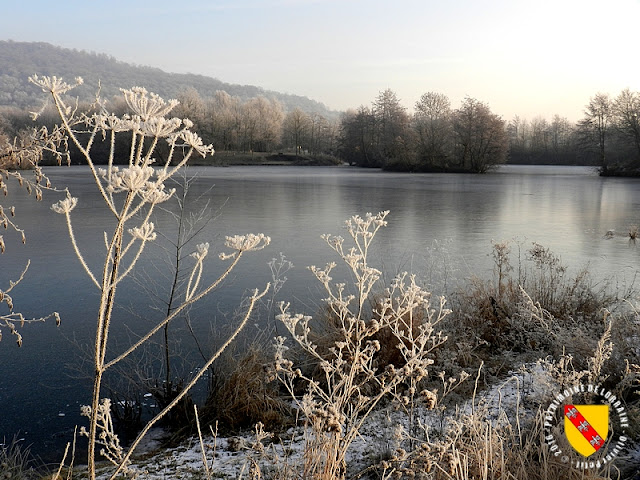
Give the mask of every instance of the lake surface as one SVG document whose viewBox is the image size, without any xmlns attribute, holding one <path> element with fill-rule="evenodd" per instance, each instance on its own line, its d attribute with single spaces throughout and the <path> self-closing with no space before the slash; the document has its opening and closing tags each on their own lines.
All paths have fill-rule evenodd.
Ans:
<svg viewBox="0 0 640 480">
<path fill-rule="evenodd" d="M 492 277 L 491 241 L 511 240 L 522 244 L 524 250 L 536 241 L 560 255 L 573 272 L 586 265 L 598 281 L 614 275 L 622 281 L 629 281 L 640 268 L 640 252 L 625 236 L 629 226 L 640 224 L 640 179 L 601 178 L 588 167 L 505 166 L 487 175 L 403 174 L 342 167 L 262 167 L 190 168 L 188 175 L 198 176 L 191 188 L 194 211 L 203 205 L 206 197 L 216 215 L 196 240 L 210 242 L 215 253 L 221 250 L 225 235 L 262 232 L 272 237 L 272 244 L 266 250 L 246 256 L 227 283 L 191 312 L 192 326 L 204 349 L 211 349 L 233 322 L 233 312 L 246 290 L 261 287 L 272 278 L 267 262 L 281 252 L 296 265 L 276 299 L 291 301 L 293 311 L 316 312 L 323 296 L 305 266 L 337 260 L 319 236 L 324 233 L 347 235 L 343 221 L 352 215 L 389 210 L 389 226 L 379 232 L 370 263 L 383 269 L 387 277 L 405 269 L 414 272 L 438 294 L 454 288 L 472 275 Z M 48 191 L 43 202 L 37 203 L 15 187 L 2 205 L 15 205 L 18 224 L 27 231 L 27 244 L 23 246 L 11 232 L 3 232 L 8 251 L 0 257 L 0 283 L 18 277 L 28 258 L 32 268 L 13 296 L 16 309 L 33 318 L 58 310 L 63 324 L 57 329 L 53 322 L 23 327 L 24 345 L 18 349 L 6 328 L 0 346 L 0 438 L 11 439 L 15 433 L 46 459 L 56 459 L 49 454 L 71 438 L 74 424 L 85 424 L 78 414 L 80 405 L 89 403 L 88 358 L 79 346 L 90 344 L 98 300 L 97 290 L 91 286 L 73 254 L 63 217 L 52 212 L 49 207 L 62 196 Z M 140 283 L 149 283 L 160 297 L 166 298 L 166 253 L 151 246 L 136 279 L 121 289 L 113 329 L 114 351 L 118 351 L 139 333 L 146 331 L 161 314 L 152 309 L 161 305 Z M 47 169 L 54 186 L 68 187 L 80 200 L 73 214 L 76 234 L 90 266 L 98 271 L 104 250 L 103 231 L 111 229 L 112 221 L 91 185 L 88 169 L 81 167 Z M 270 335 L 275 322 L 263 305 L 247 336 Z M 174 328 L 181 334 L 180 348 L 187 366 L 193 359 L 195 344 L 182 323 Z M 225 264 L 212 255 L 208 259 L 206 281 L 223 271 Z M 158 229 L 170 235 L 175 229 L 170 217 L 159 213 L 154 220 Z M 158 355 L 159 347 L 149 348 L 150 364 Z M 613 230 L 621 234 L 606 240 L 606 231 Z"/>
</svg>

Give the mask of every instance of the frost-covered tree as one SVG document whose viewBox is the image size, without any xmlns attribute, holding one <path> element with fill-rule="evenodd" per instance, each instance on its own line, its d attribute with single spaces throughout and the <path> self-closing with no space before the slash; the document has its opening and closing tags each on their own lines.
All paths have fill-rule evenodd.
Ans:
<svg viewBox="0 0 640 480">
<path fill-rule="evenodd" d="M 608 162 L 607 153 L 609 141 L 611 123 L 613 118 L 614 111 L 612 102 L 609 95 L 605 93 L 598 93 L 588 101 L 589 102 L 585 108 L 584 117 L 579 123 L 579 127 L 584 143 L 589 147 L 595 147 L 598 153 L 599 163 L 603 172 L 606 172 L 608 168 Z"/>
<path fill-rule="evenodd" d="M 308 147 L 307 143 L 311 126 L 311 120 L 308 114 L 300 109 L 296 108 L 285 115 L 283 126 L 283 145 L 287 148 L 294 148 L 297 156 Z"/>
<path fill-rule="evenodd" d="M 613 105 L 613 110 L 615 118 L 615 126 L 621 137 L 627 141 L 635 150 L 635 163 L 640 164 L 640 93 L 625 89 L 615 99 Z"/>
<path fill-rule="evenodd" d="M 379 155 L 376 141 L 375 126 L 375 119 L 370 107 L 362 106 L 356 111 L 350 110 L 343 115 L 340 123 L 338 140 L 339 146 L 339 151 L 342 158 L 352 165 L 367 167 L 378 167 L 382 166 L 382 160 Z"/>
<path fill-rule="evenodd" d="M 282 105 L 277 101 L 273 99 L 270 100 L 262 96 L 260 96 L 248 101 L 245 105 L 246 110 L 252 112 L 252 116 L 256 119 L 255 128 L 252 139 L 251 150 L 262 151 L 272 151 L 280 142 L 284 114 Z"/>
<path fill-rule="evenodd" d="M 385 162 L 399 163 L 404 163 L 409 161 L 409 155 L 411 132 L 409 125 L 410 118 L 405 107 L 401 104 L 400 100 L 392 90 L 387 89 L 379 93 L 373 104 L 373 112 L 375 120 L 377 142 L 378 148 Z"/>
</svg>

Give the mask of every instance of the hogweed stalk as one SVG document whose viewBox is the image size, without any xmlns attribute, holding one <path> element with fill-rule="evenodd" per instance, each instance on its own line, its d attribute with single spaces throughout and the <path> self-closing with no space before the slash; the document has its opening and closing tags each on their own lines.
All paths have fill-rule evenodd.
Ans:
<svg viewBox="0 0 640 480">
<path fill-rule="evenodd" d="M 132 353 L 186 308 L 202 298 L 219 285 L 236 265 L 244 253 L 262 249 L 269 244 L 270 238 L 264 234 L 227 237 L 226 247 L 232 252 L 220 254 L 221 260 L 233 260 L 220 277 L 204 288 L 200 286 L 208 244 L 200 244 L 192 256 L 195 260 L 182 304 L 174 309 L 145 335 L 122 353 L 108 361 L 107 356 L 113 311 L 118 287 L 134 269 L 147 244 L 154 241 L 157 235 L 150 219 L 155 207 L 165 202 L 174 195 L 176 189 L 166 189 L 165 184 L 195 154 L 205 156 L 215 153 L 212 145 L 204 145 L 200 137 L 189 129 L 194 125 L 189 119 L 165 118 L 178 103 L 175 99 L 167 101 L 141 87 L 121 90 L 130 113 L 118 117 L 108 111 L 103 101 L 98 96 L 95 102 L 96 114 L 79 113 L 77 107 L 66 105 L 63 95 L 82 82 L 81 78 L 76 79 L 75 84 L 69 84 L 58 78 L 33 76 L 29 79 L 50 95 L 66 134 L 81 153 L 89 167 L 96 186 L 116 222 L 111 235 L 104 233 L 106 252 L 100 277 L 92 271 L 76 240 L 72 226 L 72 212 L 78 201 L 68 193 L 66 198 L 53 205 L 52 210 L 65 216 L 69 234 L 74 251 L 89 278 L 101 291 L 96 324 L 94 351 L 94 381 L 91 405 L 84 409 L 89 419 L 88 473 L 91 480 L 95 480 L 96 445 L 105 435 L 110 437 L 109 424 L 104 421 L 107 406 L 101 398 L 103 376 L 108 369 Z M 219 355 L 219 350 L 166 408 L 150 421 L 125 454 L 106 451 L 108 460 L 117 465 L 114 477 L 125 468 L 133 451 L 148 429 L 182 398 Z M 131 142 L 127 165 L 122 167 L 114 164 L 116 139 L 120 134 L 129 135 Z M 109 152 L 106 168 L 97 168 L 92 153 L 92 147 L 100 137 L 109 139 Z M 250 299 L 247 315 L 222 348 L 226 347 L 246 324 L 256 301 L 267 292 L 255 292 Z M 154 169 L 156 149 L 160 140 L 168 142 L 169 153 L 161 165 Z M 135 221 L 140 222 L 134 226 L 128 226 Z"/>
</svg>

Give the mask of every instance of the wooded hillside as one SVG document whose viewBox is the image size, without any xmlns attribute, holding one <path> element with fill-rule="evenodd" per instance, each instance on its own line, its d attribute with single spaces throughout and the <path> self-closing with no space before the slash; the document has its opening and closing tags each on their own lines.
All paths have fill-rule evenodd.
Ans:
<svg viewBox="0 0 640 480">
<path fill-rule="evenodd" d="M 274 98 L 284 106 L 285 112 L 297 108 L 309 113 L 314 112 L 333 119 L 338 118 L 338 112 L 331 111 L 323 104 L 303 96 L 268 91 L 256 86 L 230 84 L 204 75 L 167 73 L 157 68 L 128 64 L 105 54 L 67 49 L 40 42 L 16 42 L 10 41 L 0 41 L 0 105 L 24 108 L 36 106 L 40 102 L 41 96 L 39 89 L 28 82 L 28 77 L 33 74 L 62 76 L 69 81 L 78 76 L 83 77 L 85 84 L 73 92 L 88 99 L 95 94 L 99 80 L 102 86 L 102 97 L 110 98 L 119 93 L 118 88 L 130 88 L 134 86 L 143 86 L 165 98 L 174 98 L 189 88 L 193 88 L 203 97 L 214 96 L 216 91 L 223 91 L 242 100 L 246 100 L 259 96 Z"/>
</svg>

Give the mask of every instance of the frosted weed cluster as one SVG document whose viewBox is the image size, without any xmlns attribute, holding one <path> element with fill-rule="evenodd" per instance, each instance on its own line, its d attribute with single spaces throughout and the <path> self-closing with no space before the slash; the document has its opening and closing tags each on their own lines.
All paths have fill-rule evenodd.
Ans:
<svg viewBox="0 0 640 480">
<path fill-rule="evenodd" d="M 378 230 L 386 225 L 387 211 L 375 215 L 369 214 L 364 218 L 355 215 L 345 223 L 353 246 L 347 247 L 343 237 L 326 235 L 323 239 L 348 267 L 353 277 L 353 291 L 344 283 L 333 283 L 331 273 L 337 264 L 331 262 L 323 268 L 309 267 L 328 295 L 325 300 L 334 330 L 334 335 L 326 348 L 320 348 L 312 333 L 312 317 L 289 313 L 289 304 L 281 304 L 279 319 L 283 322 L 295 343 L 319 368 L 319 372 L 304 372 L 287 357 L 287 341 L 283 336 L 276 339 L 275 374 L 296 403 L 305 420 L 306 442 L 301 469 L 305 477 L 329 479 L 344 478 L 347 472 L 347 454 L 368 417 L 385 398 L 393 398 L 407 408 L 415 403 L 418 383 L 429 375 L 432 352 L 447 339 L 434 328 L 449 312 L 442 296 L 432 303 L 431 295 L 417 285 L 415 277 L 404 273 L 397 276 L 374 303 L 372 292 L 380 289 L 381 271 L 368 265 L 368 253 L 371 242 Z M 399 363 L 380 364 L 381 338 L 385 338 L 385 348 L 397 348 L 400 355 Z M 426 390 L 422 393 L 431 408 L 436 404 L 434 392 Z M 304 394 L 297 393 L 299 384 L 306 385 Z"/>
</svg>

